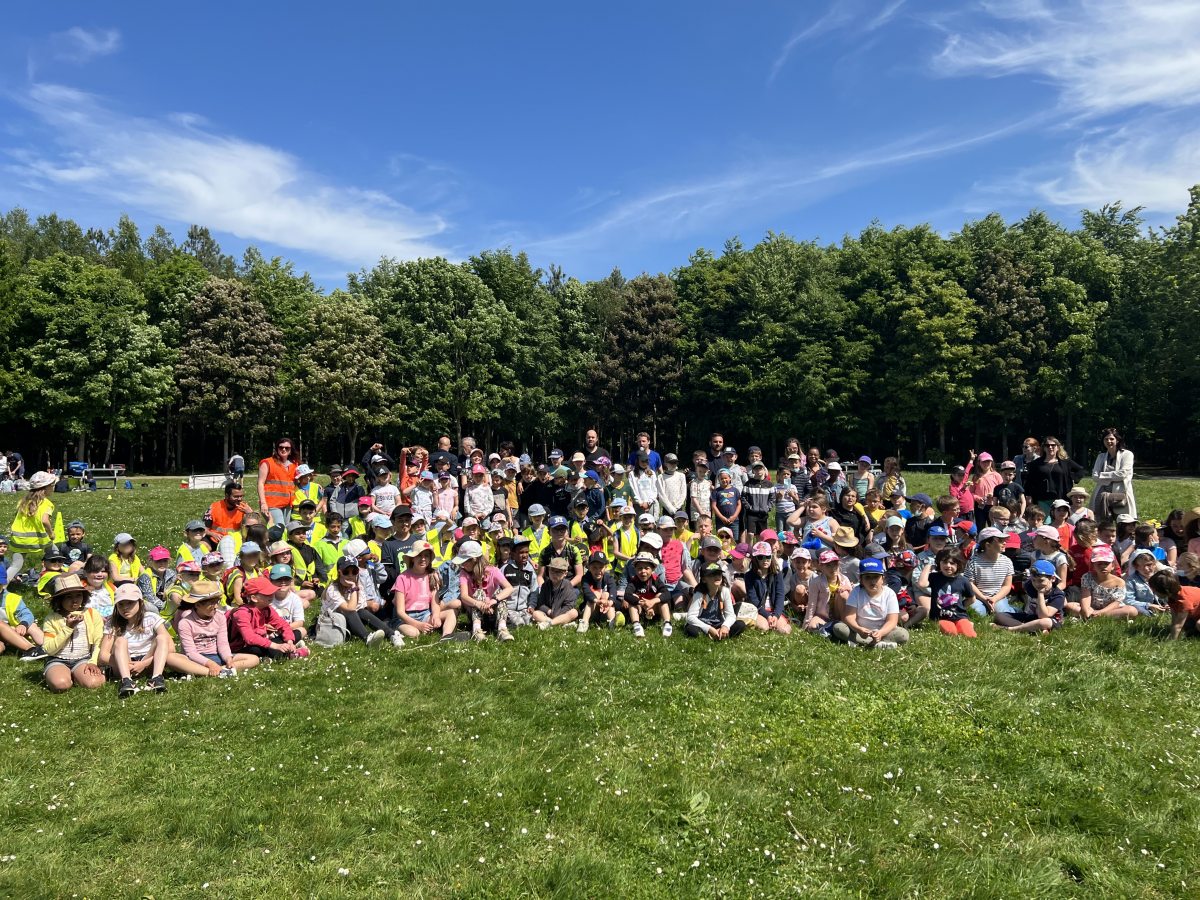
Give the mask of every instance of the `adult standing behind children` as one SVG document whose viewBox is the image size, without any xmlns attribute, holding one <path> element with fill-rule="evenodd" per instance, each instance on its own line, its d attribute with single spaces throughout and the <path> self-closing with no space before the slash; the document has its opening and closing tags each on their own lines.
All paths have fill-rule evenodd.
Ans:
<svg viewBox="0 0 1200 900">
<path fill-rule="evenodd" d="M 1084 468 L 1069 458 L 1062 444 L 1057 438 L 1050 436 L 1043 443 L 1045 454 L 1028 465 L 1022 479 L 1023 486 L 1030 499 L 1037 504 L 1048 514 L 1055 500 L 1065 500 L 1071 488 L 1084 474 Z"/>
<path fill-rule="evenodd" d="M 1097 456 L 1092 473 L 1096 483 L 1090 498 L 1089 506 L 1101 520 L 1115 519 L 1117 514 L 1127 514 L 1137 518 L 1136 503 L 1132 486 L 1134 458 L 1133 453 L 1125 447 L 1121 434 L 1114 427 L 1102 431 L 1102 439 L 1105 449 Z"/>
<path fill-rule="evenodd" d="M 260 461 L 258 469 L 258 481 L 257 488 L 259 503 L 259 511 L 265 516 L 269 516 L 273 524 L 285 524 L 290 518 L 295 486 L 295 475 L 298 464 L 298 455 L 290 438 L 281 438 L 276 441 L 273 455 Z"/>
</svg>

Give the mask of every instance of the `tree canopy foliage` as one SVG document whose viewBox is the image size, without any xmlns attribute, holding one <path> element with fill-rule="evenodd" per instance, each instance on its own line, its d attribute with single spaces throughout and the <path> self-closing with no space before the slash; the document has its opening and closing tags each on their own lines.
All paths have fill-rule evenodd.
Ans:
<svg viewBox="0 0 1200 900">
<path fill-rule="evenodd" d="M 580 281 L 554 264 L 544 271 L 510 248 L 485 250 L 463 261 L 386 259 L 347 278 L 346 289 L 326 294 L 284 258 L 267 258 L 251 246 L 238 262 L 199 224 L 179 243 L 159 225 L 144 238 L 126 214 L 108 231 L 18 209 L 0 216 L 0 425 L 40 463 L 115 453 L 151 471 L 214 467 L 231 447 L 248 452 L 287 432 L 314 462 L 344 461 L 364 438 L 427 443 L 441 434 L 511 439 L 524 448 L 576 447 L 583 430 L 594 426 L 613 450 L 628 447 L 637 431 L 649 430 L 660 447 L 688 453 L 718 429 L 732 442 L 758 441 L 769 458 L 788 436 L 914 459 L 982 447 L 1014 453 L 1025 434 L 1059 433 L 1081 457 L 1101 426 L 1118 426 L 1143 460 L 1194 467 L 1200 428 L 1200 333 L 1200 192 L 1196 186 L 1187 209 L 1169 229 L 1147 230 L 1137 207 L 1085 210 L 1073 230 L 1037 211 L 1012 224 L 993 213 L 943 237 L 925 225 L 887 229 L 877 223 L 828 246 L 771 232 L 751 248 L 733 237 L 718 251 L 700 248 L 672 272 Z"/>
</svg>

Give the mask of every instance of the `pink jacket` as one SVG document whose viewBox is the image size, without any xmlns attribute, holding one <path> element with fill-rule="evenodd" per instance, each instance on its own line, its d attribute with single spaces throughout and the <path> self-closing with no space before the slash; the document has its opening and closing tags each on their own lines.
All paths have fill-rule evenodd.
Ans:
<svg viewBox="0 0 1200 900">
<path fill-rule="evenodd" d="M 229 617 L 229 644 L 234 653 L 238 652 L 249 646 L 269 648 L 272 643 L 267 634 L 282 633 L 284 641 L 294 641 L 294 634 L 286 621 L 271 607 L 262 609 L 247 604 L 236 607 Z"/>
<path fill-rule="evenodd" d="M 960 514 L 972 512 L 975 505 L 975 498 L 969 481 L 973 463 L 967 463 L 962 481 L 956 486 L 951 478 L 948 493 L 960 502 Z"/>
</svg>

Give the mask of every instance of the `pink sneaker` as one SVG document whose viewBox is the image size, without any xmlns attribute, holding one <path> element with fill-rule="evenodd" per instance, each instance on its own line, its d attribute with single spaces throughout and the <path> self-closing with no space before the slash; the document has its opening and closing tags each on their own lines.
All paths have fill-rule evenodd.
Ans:
<svg viewBox="0 0 1200 900">
<path fill-rule="evenodd" d="M 309 656 L 311 651 L 306 647 L 298 647 L 290 653 L 290 658 L 305 658 Z"/>
</svg>

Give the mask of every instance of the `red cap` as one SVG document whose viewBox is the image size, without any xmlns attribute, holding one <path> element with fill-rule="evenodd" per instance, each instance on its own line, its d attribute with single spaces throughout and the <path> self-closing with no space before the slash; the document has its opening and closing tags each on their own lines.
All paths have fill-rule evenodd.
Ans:
<svg viewBox="0 0 1200 900">
<path fill-rule="evenodd" d="M 243 587 L 242 595 L 246 596 L 261 595 L 272 596 L 280 589 L 263 575 L 247 580 Z"/>
<path fill-rule="evenodd" d="M 1005 549 L 1019 549 L 1021 546 L 1021 540 L 1019 535 L 1015 533 L 1009 533 L 1006 538 Z"/>
</svg>

